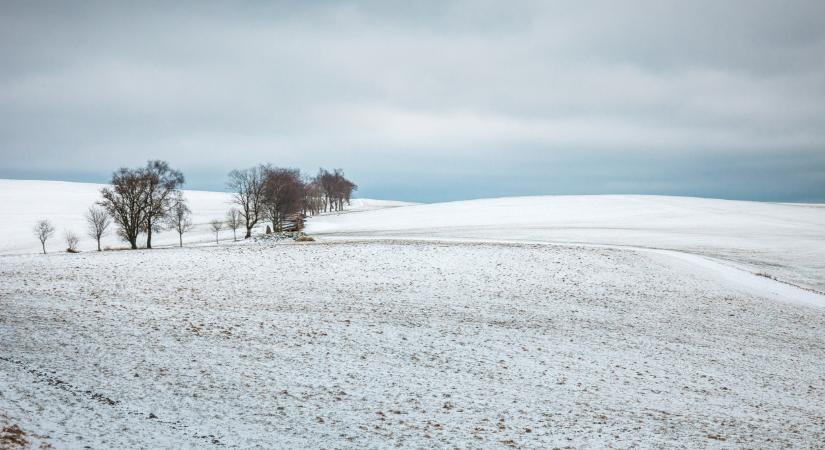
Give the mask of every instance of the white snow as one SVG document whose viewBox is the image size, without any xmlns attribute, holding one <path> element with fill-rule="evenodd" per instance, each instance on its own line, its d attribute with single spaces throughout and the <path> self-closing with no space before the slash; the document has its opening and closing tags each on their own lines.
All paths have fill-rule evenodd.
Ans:
<svg viewBox="0 0 825 450">
<path fill-rule="evenodd" d="M 417 203 L 401 201 L 386 200 L 368 199 L 356 198 L 351 200 L 350 204 L 346 206 L 344 211 L 329 213 L 333 215 L 353 212 L 357 212 L 392 208 L 404 206 L 410 206 L 417 205 Z"/>
<path fill-rule="evenodd" d="M 46 443 L 58 448 L 435 448 L 710 448 L 818 448 L 825 439 L 825 306 L 822 295 L 805 287 L 825 287 L 825 209 L 820 205 L 789 205 L 686 198 L 634 196 L 528 197 L 421 205 L 374 201 L 354 202 L 353 210 L 310 218 L 308 230 L 320 242 L 302 244 L 265 241 L 131 251 L 36 254 L 40 247 L 26 222 L 49 216 L 59 228 L 79 223 L 100 186 L 66 183 L 0 181 L 0 299 L 0 448 L 5 426 L 19 425 L 32 446 Z M 226 210 L 227 194 L 187 192 L 201 224 Z"/>
<path fill-rule="evenodd" d="M 319 217 L 310 221 L 306 232 L 330 239 L 362 237 L 445 238 L 531 242 L 584 243 L 678 250 L 722 259 L 756 273 L 761 272 L 800 286 L 825 291 L 825 205 L 799 204 L 782 204 L 664 196 L 546 196 L 503 198 L 421 205 L 349 215 Z"/>
<path fill-rule="evenodd" d="M 575 246 L 365 241 L 310 244 L 271 244 L 5 257 L 0 269 L 0 349 L 0 407 L 13 423 L 61 448 L 179 448 L 223 446 L 233 448 L 519 447 L 524 448 L 684 447 L 811 448 L 825 441 L 825 371 L 825 311 L 742 294 L 722 282 L 634 251 Z"/>
</svg>

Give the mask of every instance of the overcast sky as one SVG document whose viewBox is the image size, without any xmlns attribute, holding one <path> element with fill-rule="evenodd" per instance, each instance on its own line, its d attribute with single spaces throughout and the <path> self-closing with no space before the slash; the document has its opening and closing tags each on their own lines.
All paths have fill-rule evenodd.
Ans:
<svg viewBox="0 0 825 450">
<path fill-rule="evenodd" d="M 264 162 L 312 171 L 340 166 L 360 187 L 360 197 L 430 201 L 512 195 L 620 193 L 652 193 L 785 201 L 825 201 L 825 1 L 481 1 L 255 2 L 225 4 L 202 2 L 1 2 L 0 12 L 0 177 L 104 182 L 116 167 L 141 165 L 149 158 L 165 159 L 185 173 L 188 188 L 222 190 L 228 170 Z"/>
</svg>

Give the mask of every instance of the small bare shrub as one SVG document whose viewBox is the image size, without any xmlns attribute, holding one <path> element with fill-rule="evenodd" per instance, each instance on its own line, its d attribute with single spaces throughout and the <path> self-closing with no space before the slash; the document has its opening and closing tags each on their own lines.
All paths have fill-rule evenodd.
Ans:
<svg viewBox="0 0 825 450">
<path fill-rule="evenodd" d="M 79 237 L 73 231 L 67 230 L 65 233 L 65 238 L 67 245 L 66 251 L 70 253 L 78 253 L 77 246 L 79 242 Z"/>
</svg>

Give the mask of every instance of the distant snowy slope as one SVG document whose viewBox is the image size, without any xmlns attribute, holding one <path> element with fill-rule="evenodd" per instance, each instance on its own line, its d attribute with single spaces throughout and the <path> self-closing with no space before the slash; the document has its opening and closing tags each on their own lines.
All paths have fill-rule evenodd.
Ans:
<svg viewBox="0 0 825 450">
<path fill-rule="evenodd" d="M 100 200 L 100 190 L 104 185 L 99 184 L 52 181 L 11 180 L 0 179 L 0 254 L 40 252 L 40 244 L 32 233 L 32 226 L 40 219 L 49 219 L 55 226 L 58 232 L 46 243 L 49 251 L 65 250 L 64 231 L 71 230 L 81 235 L 80 250 L 92 250 L 97 246 L 86 234 L 86 225 L 83 216 L 89 206 Z M 223 219 L 230 206 L 231 194 L 218 192 L 184 190 L 184 194 L 193 213 L 194 229 L 183 237 L 185 242 L 214 242 L 214 235 L 209 229 L 209 220 Z M 410 203 L 363 199 L 353 199 L 352 210 L 369 210 L 409 204 Z M 177 235 L 170 230 L 153 236 L 153 243 L 158 246 L 177 244 Z M 122 247 L 126 245 L 113 232 L 103 239 L 105 246 Z M 231 238 L 231 231 L 224 231 L 221 238 Z"/>
<path fill-rule="evenodd" d="M 347 206 L 344 212 L 352 212 L 369 211 L 374 210 L 417 205 L 417 203 L 387 200 L 365 199 L 352 199 L 351 204 Z"/>
<path fill-rule="evenodd" d="M 81 235 L 80 250 L 93 250 L 96 245 L 86 234 L 86 224 L 83 215 L 87 209 L 100 199 L 100 190 L 104 185 L 97 184 L 53 181 L 0 180 L 0 254 L 36 252 L 40 250 L 40 244 L 31 232 L 33 224 L 40 219 L 49 219 L 57 230 L 54 237 L 47 242 L 47 248 L 50 252 L 66 249 L 63 235 L 66 230 L 72 230 Z M 230 195 L 225 193 L 187 190 L 184 193 L 192 211 L 195 228 L 184 239 L 189 242 L 207 240 L 213 236 L 208 229 L 208 222 L 214 218 L 222 219 L 229 206 Z M 177 236 L 173 231 L 159 233 L 153 241 L 158 245 L 177 243 Z M 104 240 L 104 245 L 118 247 L 127 245 L 115 236 L 114 229 Z"/>
<path fill-rule="evenodd" d="M 800 285 L 825 290 L 825 205 L 783 204 L 662 196 L 605 195 L 601 196 L 547 196 L 488 199 L 421 205 L 342 215 L 314 217 L 308 223 L 308 233 L 329 237 L 379 237 L 447 238 L 557 242 L 570 242 L 651 247 L 681 250 L 722 258 Z"/>
</svg>

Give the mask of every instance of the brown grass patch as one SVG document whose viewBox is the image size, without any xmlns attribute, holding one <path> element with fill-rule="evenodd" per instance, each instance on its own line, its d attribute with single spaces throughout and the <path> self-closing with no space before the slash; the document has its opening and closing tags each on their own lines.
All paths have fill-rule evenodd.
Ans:
<svg viewBox="0 0 825 450">
<path fill-rule="evenodd" d="M 0 448 L 5 449 L 23 448 L 27 447 L 29 443 L 27 439 L 25 438 L 26 434 L 18 425 L 15 424 L 6 426 L 0 431 Z"/>
</svg>

